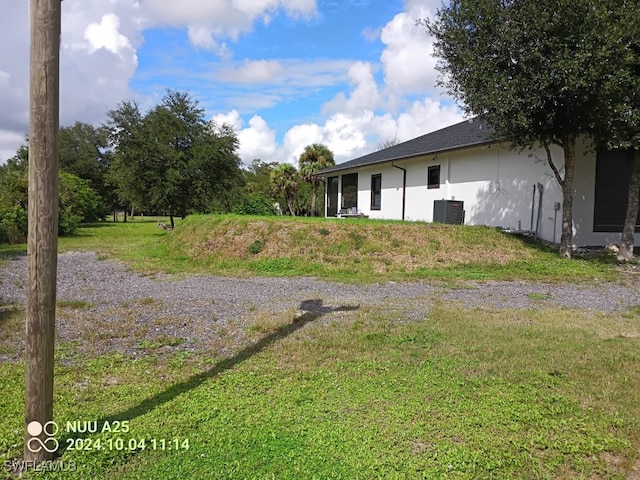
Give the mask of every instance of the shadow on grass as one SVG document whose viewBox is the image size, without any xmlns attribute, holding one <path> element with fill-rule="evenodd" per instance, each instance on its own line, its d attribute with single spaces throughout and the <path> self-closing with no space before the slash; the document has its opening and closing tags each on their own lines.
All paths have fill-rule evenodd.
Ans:
<svg viewBox="0 0 640 480">
<path fill-rule="evenodd" d="M 106 422 L 111 423 L 115 421 L 129 421 L 145 414 L 161 405 L 171 401 L 177 397 L 198 387 L 207 381 L 231 369 L 263 351 L 275 343 L 287 337 L 306 325 L 328 313 L 340 311 L 351 311 L 359 309 L 359 306 L 342 306 L 335 308 L 323 306 L 322 300 L 306 300 L 301 302 L 300 309 L 304 314 L 253 344 L 245 348 L 233 356 L 216 363 L 211 369 L 195 375 L 182 382 L 178 383 L 159 393 L 120 413 L 102 418 L 97 421 L 98 426 Z M 64 448 L 55 453 L 58 457 L 64 453 Z M 59 443 L 65 446 L 67 438 L 63 438 Z M 83 435 L 74 434 L 74 438 L 79 438 Z"/>
<path fill-rule="evenodd" d="M 135 217 L 132 221 L 129 217 L 125 223 L 120 216 L 116 222 L 110 217 L 104 221 L 80 223 L 78 227 L 79 229 L 96 228 L 116 227 L 131 224 L 145 224 L 156 223 L 159 221 L 169 221 L 167 217 L 152 217 Z"/>
<path fill-rule="evenodd" d="M 580 248 L 573 252 L 572 259 L 577 260 L 587 261 L 588 263 L 610 265 L 617 264 L 618 262 L 615 255 L 610 253 L 601 247 L 587 247 Z M 559 253 L 559 244 L 552 244 L 539 239 L 535 239 L 533 236 L 502 232 L 504 235 L 517 238 L 525 248 L 533 249 L 543 254 L 547 254 L 552 255 L 560 259 L 562 258 Z M 634 247 L 634 254 L 636 256 L 640 254 L 640 247 Z"/>
<path fill-rule="evenodd" d="M 111 228 L 117 226 L 117 224 L 111 221 L 103 221 L 105 222 L 100 222 L 82 223 L 78 225 L 78 230 L 98 228 L 104 228 L 109 227 Z"/>
<path fill-rule="evenodd" d="M 26 256 L 27 251 L 27 247 L 26 243 L 24 244 L 0 244 L 0 260 L 7 260 L 13 257 L 22 256 Z"/>
</svg>

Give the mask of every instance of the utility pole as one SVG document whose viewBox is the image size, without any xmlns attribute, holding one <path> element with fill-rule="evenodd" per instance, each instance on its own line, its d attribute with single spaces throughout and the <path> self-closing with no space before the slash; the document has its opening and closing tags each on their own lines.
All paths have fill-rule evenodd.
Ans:
<svg viewBox="0 0 640 480">
<path fill-rule="evenodd" d="M 28 263 L 25 370 L 26 379 L 25 400 L 25 436 L 24 461 L 40 462 L 51 458 L 53 451 L 49 439 L 52 435 L 53 396 L 54 338 L 56 297 L 58 206 L 58 146 L 59 124 L 59 59 L 61 24 L 61 0 L 30 0 L 30 120 L 29 149 L 28 234 Z"/>
</svg>

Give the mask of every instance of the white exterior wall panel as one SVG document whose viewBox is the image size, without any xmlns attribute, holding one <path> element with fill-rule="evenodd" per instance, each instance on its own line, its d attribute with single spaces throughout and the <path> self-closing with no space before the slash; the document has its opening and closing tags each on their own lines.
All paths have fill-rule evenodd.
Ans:
<svg viewBox="0 0 640 480">
<path fill-rule="evenodd" d="M 530 230 L 532 207 L 534 212 L 533 229 L 539 221 L 539 236 L 545 240 L 559 242 L 561 233 L 562 210 L 555 210 L 555 203 L 562 203 L 562 192 L 549 166 L 543 149 L 520 153 L 510 150 L 506 144 L 478 147 L 394 162 L 407 171 L 405 220 L 433 222 L 434 201 L 442 199 L 463 201 L 466 225 L 484 225 L 514 229 Z M 403 172 L 389 163 L 358 168 L 358 210 L 371 218 L 400 220 L 402 216 Z M 585 144 L 577 147 L 574 198 L 574 246 L 603 245 L 620 242 L 620 233 L 593 233 L 593 218 L 595 191 L 595 152 Z M 371 210 L 371 177 L 375 174 L 382 174 L 381 210 Z M 427 188 L 427 167 L 440 164 L 440 187 L 433 189 Z M 543 184 L 542 206 L 538 220 L 539 191 L 537 187 L 533 203 L 533 185 Z M 554 149 L 553 154 L 561 170 L 563 156 L 562 149 Z M 636 235 L 636 245 L 640 245 L 640 235 Z M 338 174 L 356 172 L 352 169 Z"/>
<path fill-rule="evenodd" d="M 383 164 L 378 166 L 364 167 L 359 170 L 358 185 L 358 210 L 371 218 L 384 219 L 401 219 L 402 211 L 402 178 L 403 172 L 390 166 L 389 164 Z M 371 175 L 381 174 L 382 183 L 381 210 L 371 210 Z"/>
</svg>

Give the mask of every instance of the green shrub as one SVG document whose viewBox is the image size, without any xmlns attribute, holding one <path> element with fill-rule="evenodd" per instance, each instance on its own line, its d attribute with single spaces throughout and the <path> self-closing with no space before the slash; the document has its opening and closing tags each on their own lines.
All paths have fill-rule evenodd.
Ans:
<svg viewBox="0 0 640 480">
<path fill-rule="evenodd" d="M 60 207 L 58 219 L 58 236 L 69 236 L 73 235 L 76 231 L 81 221 L 81 217 L 73 213 L 73 207 L 69 205 L 70 206 Z"/>
<path fill-rule="evenodd" d="M 232 213 L 242 215 L 256 215 L 265 216 L 272 215 L 275 213 L 272 201 L 263 195 L 258 193 L 249 193 L 243 200 L 242 202 L 233 207 Z"/>
<path fill-rule="evenodd" d="M 27 213 L 24 208 L 18 205 L 12 206 L 14 207 L 4 209 L 0 211 L 0 241 L 7 241 L 11 244 L 26 243 L 28 224 Z"/>
<path fill-rule="evenodd" d="M 27 211 L 17 204 L 16 206 L 0 210 L 0 243 L 5 241 L 11 244 L 17 244 L 26 242 L 28 229 L 28 218 Z M 83 217 L 76 213 L 77 209 L 77 205 L 66 205 L 62 203 L 62 197 L 59 205 L 58 222 L 58 236 L 71 236 L 77 231 L 79 224 L 83 221 Z"/>
<path fill-rule="evenodd" d="M 263 249 L 265 245 L 265 241 L 261 239 L 258 239 L 253 242 L 248 248 L 249 252 L 255 255 L 256 254 L 260 253 Z"/>
<path fill-rule="evenodd" d="M 73 215 L 79 218 L 79 222 L 94 222 L 103 219 L 108 212 L 105 208 L 102 199 L 90 185 L 88 181 L 80 178 L 76 175 L 60 171 L 59 176 L 60 183 L 59 188 L 59 194 L 60 208 L 61 212 L 70 206 Z"/>
</svg>

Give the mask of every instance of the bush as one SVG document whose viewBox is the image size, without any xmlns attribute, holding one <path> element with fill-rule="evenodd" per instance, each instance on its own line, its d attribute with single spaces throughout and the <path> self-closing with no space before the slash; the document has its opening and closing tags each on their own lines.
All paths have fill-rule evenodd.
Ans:
<svg viewBox="0 0 640 480">
<path fill-rule="evenodd" d="M 11 244 L 25 243 L 27 238 L 28 224 L 27 213 L 24 208 L 18 205 L 13 207 L 4 209 L 0 211 L 0 241 L 7 241 Z"/>
<path fill-rule="evenodd" d="M 16 206 L 12 208 L 0 211 L 0 243 L 5 241 L 11 244 L 18 244 L 27 242 L 28 224 L 28 217 L 27 212 L 21 206 Z M 71 206 L 61 206 L 59 210 L 58 219 L 58 236 L 69 236 L 75 233 L 81 221 L 81 217 L 75 214 Z"/>
<path fill-rule="evenodd" d="M 61 206 L 59 210 L 58 221 L 58 236 L 69 236 L 73 235 L 76 231 L 82 219 L 79 215 L 74 214 L 72 206 L 67 206 L 63 207 Z"/>
<path fill-rule="evenodd" d="M 70 173 L 59 171 L 59 194 L 58 235 L 63 236 L 73 235 L 81 222 L 91 222 L 104 219 L 107 213 L 101 198 L 88 182 Z M 5 171 L 0 183 L 0 237 L 0 242 L 8 242 L 12 244 L 23 243 L 27 240 L 28 222 L 27 216 L 28 186 L 28 181 L 26 173 L 17 173 L 11 179 Z"/>
<path fill-rule="evenodd" d="M 60 182 L 59 193 L 61 213 L 69 207 L 72 213 L 64 215 L 72 215 L 79 218 L 79 222 L 93 222 L 104 219 L 108 212 L 104 207 L 102 199 L 90 185 L 88 181 L 80 178 L 73 174 L 61 171 L 59 176 Z M 64 221 L 74 221 L 69 217 Z"/>
<path fill-rule="evenodd" d="M 234 207 L 232 213 L 242 215 L 260 215 L 265 216 L 274 215 L 275 211 L 273 206 L 273 202 L 262 194 L 250 193 L 243 199 L 243 201 L 235 206 Z"/>
<path fill-rule="evenodd" d="M 256 255 L 262 251 L 265 245 L 265 241 L 261 239 L 257 239 L 248 247 L 248 251 L 252 254 Z"/>
</svg>

